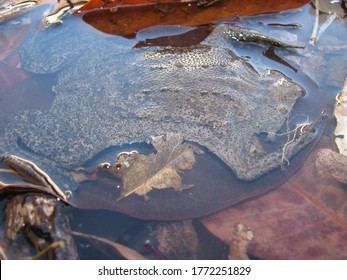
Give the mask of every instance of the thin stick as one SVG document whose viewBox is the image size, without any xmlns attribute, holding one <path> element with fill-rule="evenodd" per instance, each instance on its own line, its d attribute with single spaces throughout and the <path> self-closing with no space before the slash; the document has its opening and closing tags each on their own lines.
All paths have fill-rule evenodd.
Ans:
<svg viewBox="0 0 347 280">
<path fill-rule="evenodd" d="M 341 93 L 343 94 L 347 94 L 347 75 L 345 79 L 345 80 Z"/>
<path fill-rule="evenodd" d="M 315 20 L 313 29 L 312 34 L 310 39 L 309 44 L 314 45 L 315 45 L 316 39 L 317 34 L 319 25 L 319 2 L 320 1 L 316 0 L 314 2 L 315 10 Z"/>
</svg>

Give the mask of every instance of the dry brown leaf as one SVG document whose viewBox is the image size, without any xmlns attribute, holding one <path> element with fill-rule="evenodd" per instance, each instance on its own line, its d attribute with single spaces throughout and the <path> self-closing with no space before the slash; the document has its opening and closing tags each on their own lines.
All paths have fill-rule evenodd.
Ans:
<svg viewBox="0 0 347 280">
<path fill-rule="evenodd" d="M 122 179 L 123 187 L 119 201 L 133 193 L 143 196 L 147 199 L 147 194 L 154 189 L 163 189 L 172 188 L 176 191 L 181 191 L 193 186 L 183 184 L 179 171 L 188 170 L 194 166 L 195 162 L 194 152 L 199 153 L 204 153 L 199 148 L 187 143 L 182 144 L 182 138 L 180 134 L 173 133 L 169 133 L 165 136 L 152 137 L 152 143 L 157 152 L 147 155 L 136 153 L 128 153 L 128 155 L 119 157 L 117 163 L 109 169 L 113 174 Z"/>
<path fill-rule="evenodd" d="M 147 5 L 156 4 L 158 5 L 166 3 L 178 3 L 183 2 L 181 3 L 197 2 L 197 0 L 114 0 L 110 1 L 100 0 L 89 0 L 86 4 L 81 7 L 80 10 L 81 11 L 91 10 L 99 8 L 103 9 L 104 8 L 115 7 L 115 8 L 123 6 L 140 5 Z"/>
<path fill-rule="evenodd" d="M 123 36 L 130 37 L 140 30 L 154 26 L 163 25 L 172 25 L 195 26 L 203 25 L 220 20 L 241 16 L 246 16 L 281 11 L 298 8 L 308 3 L 308 0 L 285 1 L 251 0 L 246 1 L 236 0 L 225 0 L 223 1 L 217 1 L 216 3 L 205 8 L 198 4 L 199 1 L 172 1 L 176 3 L 163 3 L 167 1 L 157 1 L 161 4 L 149 5 L 134 5 L 131 7 L 119 7 L 115 13 L 113 8 L 93 9 L 85 14 L 82 19 L 97 29 L 105 33 Z M 91 1 L 89 5 L 85 5 L 81 10 L 88 11 L 88 8 L 94 1 Z M 106 2 L 101 0 L 94 0 L 97 2 Z"/>
<path fill-rule="evenodd" d="M 156 226 L 152 231 L 152 235 L 158 244 L 158 249 L 166 258 L 171 259 L 197 259 L 198 250 L 199 246 L 199 239 L 191 220 L 184 220 L 175 222 L 163 223 Z"/>
</svg>

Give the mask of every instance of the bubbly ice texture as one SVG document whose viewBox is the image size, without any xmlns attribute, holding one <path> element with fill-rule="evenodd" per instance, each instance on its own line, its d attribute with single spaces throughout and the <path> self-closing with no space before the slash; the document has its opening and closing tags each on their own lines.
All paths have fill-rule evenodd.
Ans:
<svg viewBox="0 0 347 280">
<path fill-rule="evenodd" d="M 290 115 L 294 105 L 303 95 L 304 89 L 276 70 L 260 74 L 243 58 L 237 56 L 231 49 L 208 44 L 182 48 L 157 48 L 131 49 L 126 45 L 119 45 L 111 39 L 97 35 L 82 33 L 71 37 L 65 26 L 61 25 L 54 28 L 42 31 L 36 36 L 28 40 L 21 50 L 21 61 L 24 68 L 29 72 L 44 74 L 59 72 L 57 84 L 53 87 L 56 97 L 49 111 L 33 110 L 25 110 L 12 117 L 0 133 L 0 145 L 2 150 L 17 152 L 24 147 L 33 154 L 53 161 L 60 166 L 70 169 L 81 165 L 104 149 L 113 146 L 138 142 L 146 142 L 151 137 L 173 132 L 181 134 L 185 140 L 196 142 L 210 150 L 228 165 L 241 180 L 252 180 L 281 165 L 283 158 L 283 146 L 274 145 L 271 149 L 263 150 L 256 139 L 262 133 L 273 135 L 283 126 Z M 298 138 L 286 147 L 286 159 L 291 157 L 316 137 L 314 133 Z M 211 35 L 216 42 L 216 33 Z"/>
</svg>

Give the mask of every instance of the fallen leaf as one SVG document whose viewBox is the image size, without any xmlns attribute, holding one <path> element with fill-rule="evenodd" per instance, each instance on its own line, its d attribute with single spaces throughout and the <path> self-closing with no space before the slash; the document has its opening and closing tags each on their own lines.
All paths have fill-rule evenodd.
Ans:
<svg viewBox="0 0 347 280">
<path fill-rule="evenodd" d="M 32 184 L 36 185 L 41 186 L 46 189 L 45 193 L 49 193 L 55 196 L 63 201 L 67 203 L 67 196 L 60 188 L 50 177 L 47 173 L 43 171 L 40 167 L 33 162 L 29 160 L 10 154 L 6 153 L 0 156 L 0 162 L 8 168 L 8 169 L 16 174 L 24 180 L 30 184 L 17 184 L 20 190 L 24 190 L 26 186 L 32 189 Z M 11 187 L 11 184 L 7 184 L 0 181 L 0 187 L 3 189 L 7 187 Z"/>
<path fill-rule="evenodd" d="M 190 144 L 182 143 L 183 140 L 180 134 L 173 133 L 169 133 L 165 136 L 152 137 L 152 143 L 157 152 L 148 155 L 144 155 L 137 153 L 130 153 L 124 157 L 118 157 L 117 161 L 113 167 L 109 168 L 110 172 L 122 179 L 123 187 L 119 201 L 133 193 L 143 196 L 147 199 L 147 194 L 154 189 L 161 189 L 172 188 L 176 191 L 181 191 L 193 186 L 182 184 L 182 179 L 178 172 L 191 169 L 195 163 L 195 158 L 194 153 L 204 153 L 200 149 Z"/>
<path fill-rule="evenodd" d="M 80 11 L 86 11 L 95 9 L 100 8 L 121 7 L 125 6 L 138 5 L 147 5 L 156 4 L 158 5 L 168 3 L 180 3 L 199 2 L 196 0 L 90 0 L 87 4 L 83 5 L 79 10 Z"/>
<path fill-rule="evenodd" d="M 154 26 L 163 25 L 172 25 L 195 26 L 209 24 L 218 20 L 229 19 L 234 17 L 254 15 L 263 13 L 276 12 L 298 8 L 310 2 L 306 0 L 286 1 L 278 1 L 256 0 L 243 1 L 239 0 L 226 0 L 224 1 L 219 1 L 215 4 L 205 8 L 198 5 L 198 1 L 187 3 L 181 3 L 178 1 L 175 3 L 165 3 L 145 5 L 138 5 L 119 7 L 116 12 L 110 8 L 97 9 L 83 14 L 83 20 L 97 29 L 105 33 L 128 37 L 132 37 L 140 30 Z M 88 6 L 85 5 L 83 8 L 86 10 Z"/>
<path fill-rule="evenodd" d="M 317 154 L 316 162 L 315 163 L 318 175 L 324 180 L 328 180 L 330 179 L 334 181 L 343 183 L 347 185 L 347 156 L 336 152 L 330 149 L 320 149 Z"/>
<path fill-rule="evenodd" d="M 234 227 L 237 223 L 245 224 L 251 228 L 254 236 L 247 253 L 252 256 L 263 259 L 347 259 L 347 253 L 347 209 L 346 205 L 347 197 L 347 192 L 344 186 L 324 182 L 316 173 L 315 166 L 316 151 L 310 154 L 302 168 L 287 182 L 278 189 L 257 199 L 248 201 L 226 210 L 202 219 L 203 224 L 215 235 L 227 243 L 231 243 Z M 324 137 L 320 143 L 319 148 L 331 146 L 328 137 Z"/>
<path fill-rule="evenodd" d="M 197 220 L 189 220 L 163 222 L 151 221 L 138 225 L 126 232 L 120 240 L 125 245 L 138 250 L 143 254 L 150 259 L 167 260 L 205 259 L 208 260 L 227 259 L 228 251 L 228 246 L 223 242 L 212 234 Z"/>
<path fill-rule="evenodd" d="M 34 194 L 18 194 L 10 198 L 7 202 L 4 210 L 5 214 L 6 228 L 6 237 L 7 241 L 17 241 L 20 236 L 24 236 L 28 243 L 38 250 L 40 258 L 49 259 L 77 259 L 78 255 L 75 247 L 73 238 L 65 230 L 69 228 L 69 222 L 67 217 L 60 206 L 61 206 L 55 198 L 41 194 Z M 15 242 L 19 248 L 27 246 L 19 242 Z M 57 246 L 55 245 L 51 248 L 51 244 L 61 244 L 64 243 L 64 246 Z M 52 249 L 47 250 L 47 247 Z"/>
<path fill-rule="evenodd" d="M 152 229 L 151 235 L 156 241 L 158 245 L 158 249 L 166 258 L 171 259 L 197 259 L 199 244 L 198 236 L 191 221 L 192 220 L 185 220 L 183 221 L 171 222 L 156 224 L 156 227 Z"/>
</svg>

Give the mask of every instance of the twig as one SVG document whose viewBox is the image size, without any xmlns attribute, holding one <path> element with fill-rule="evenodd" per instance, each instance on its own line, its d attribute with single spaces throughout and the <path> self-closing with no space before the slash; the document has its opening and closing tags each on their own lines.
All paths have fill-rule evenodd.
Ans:
<svg viewBox="0 0 347 280">
<path fill-rule="evenodd" d="M 317 0 L 314 1 L 315 11 L 315 20 L 313 29 L 312 34 L 310 39 L 309 44 L 314 45 L 315 45 L 316 39 L 317 39 L 317 35 L 319 23 L 319 1 Z"/>
<path fill-rule="evenodd" d="M 345 80 L 341 93 L 343 94 L 347 94 L 347 75 L 345 79 Z"/>
<path fill-rule="evenodd" d="M 322 119 L 326 117 L 326 111 L 324 108 L 320 113 L 311 123 L 305 124 L 301 127 L 301 133 L 310 132 L 312 133 L 315 132 L 315 127 Z"/>
<path fill-rule="evenodd" d="M 325 117 L 325 109 L 323 109 L 317 117 L 311 122 L 305 121 L 304 123 L 298 124 L 296 126 L 293 130 L 289 130 L 289 125 L 287 131 L 288 138 L 287 142 L 283 145 L 282 151 L 281 164 L 281 168 L 284 169 L 284 165 L 285 163 L 289 165 L 289 161 L 286 156 L 287 147 L 296 140 L 298 132 L 299 130 L 299 142 L 301 136 L 307 133 L 313 133 L 317 130 L 315 130 L 315 126 Z M 293 134 L 294 135 L 290 136 L 292 132 Z"/>
</svg>

